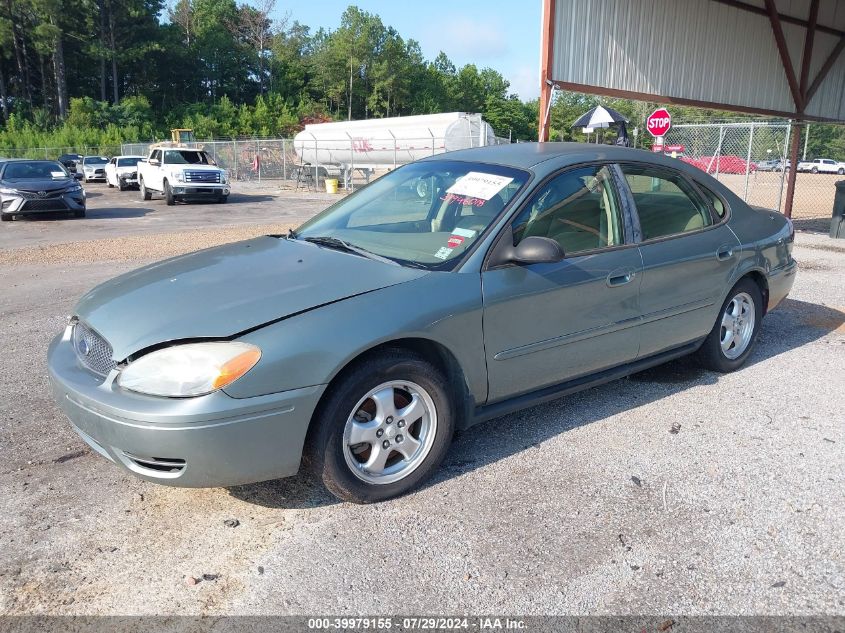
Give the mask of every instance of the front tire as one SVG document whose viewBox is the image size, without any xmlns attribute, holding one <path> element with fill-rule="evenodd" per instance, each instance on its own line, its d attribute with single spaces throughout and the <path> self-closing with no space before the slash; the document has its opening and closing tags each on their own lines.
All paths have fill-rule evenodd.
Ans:
<svg viewBox="0 0 845 633">
<path fill-rule="evenodd" d="M 228 198 L 228 196 L 219 196 L 216 201 L 217 203 L 224 204 L 227 202 Z"/>
<path fill-rule="evenodd" d="M 699 350 L 698 359 L 705 368 L 722 373 L 732 372 L 743 366 L 752 350 L 758 334 L 763 315 L 762 306 L 763 298 L 759 287 L 752 279 L 744 278 L 731 289 L 719 313 L 716 323 Z"/>
<path fill-rule="evenodd" d="M 0 221 L 7 222 L 8 222 L 12 221 L 14 216 L 11 214 L 0 214 Z"/>
<path fill-rule="evenodd" d="M 167 206 L 171 206 L 175 205 L 176 199 L 173 193 L 168 181 L 166 179 L 163 184 L 165 200 Z"/>
<path fill-rule="evenodd" d="M 330 492 L 340 499 L 356 503 L 377 502 L 404 494 L 431 476 L 446 455 L 454 432 L 455 408 L 447 382 L 437 368 L 418 355 L 402 350 L 389 350 L 351 367 L 331 389 L 315 414 L 309 434 L 307 457 L 311 469 Z"/>
<path fill-rule="evenodd" d="M 140 179 L 139 184 L 139 189 L 143 201 L 147 201 L 151 200 L 152 196 L 151 192 L 147 189 L 144 183 L 143 179 Z"/>
<path fill-rule="evenodd" d="M 839 168 L 837 172 L 837 174 L 841 176 L 841 175 L 845 175 L 845 168 Z"/>
<path fill-rule="evenodd" d="M 814 167 L 811 169 L 811 173 L 816 174 L 820 173 L 817 167 Z"/>
<path fill-rule="evenodd" d="M 77 210 L 73 212 L 75 218 L 85 218 L 86 216 L 86 211 L 84 210 Z"/>
</svg>

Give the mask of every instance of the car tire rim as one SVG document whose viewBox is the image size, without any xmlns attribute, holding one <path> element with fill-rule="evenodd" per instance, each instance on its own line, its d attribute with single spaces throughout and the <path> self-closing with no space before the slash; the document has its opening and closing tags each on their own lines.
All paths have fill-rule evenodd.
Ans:
<svg viewBox="0 0 845 633">
<path fill-rule="evenodd" d="M 437 413 L 433 400 L 426 390 L 417 384 L 407 381 L 393 381 L 383 383 L 372 389 L 356 404 L 346 422 L 343 435 L 343 451 L 346 464 L 355 476 L 366 483 L 379 485 L 394 483 L 408 476 L 422 464 L 430 452 L 437 432 Z"/>
<path fill-rule="evenodd" d="M 722 316 L 720 332 L 720 344 L 723 355 L 730 360 L 735 360 L 745 352 L 751 342 L 755 327 L 756 313 L 753 299 L 748 293 L 742 292 L 734 296 L 726 306 Z"/>
</svg>

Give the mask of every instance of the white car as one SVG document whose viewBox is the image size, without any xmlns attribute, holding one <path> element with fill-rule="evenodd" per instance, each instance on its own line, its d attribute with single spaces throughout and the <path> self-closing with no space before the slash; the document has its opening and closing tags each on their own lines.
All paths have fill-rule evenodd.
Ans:
<svg viewBox="0 0 845 633">
<path fill-rule="evenodd" d="M 116 187 L 123 191 L 131 187 L 136 188 L 138 187 L 137 163 L 145 158 L 141 156 L 119 156 L 111 158 L 105 169 L 106 182 L 111 187 Z"/>
<path fill-rule="evenodd" d="M 105 167 L 109 160 L 106 156 L 84 156 L 81 161 L 77 163 L 77 174 L 81 171 L 83 182 L 87 183 L 92 181 L 105 180 Z"/>
<path fill-rule="evenodd" d="M 829 159 L 820 158 L 809 161 L 802 161 L 798 163 L 797 172 L 825 173 L 834 173 L 840 175 L 845 175 L 845 162 L 839 162 Z"/>
</svg>

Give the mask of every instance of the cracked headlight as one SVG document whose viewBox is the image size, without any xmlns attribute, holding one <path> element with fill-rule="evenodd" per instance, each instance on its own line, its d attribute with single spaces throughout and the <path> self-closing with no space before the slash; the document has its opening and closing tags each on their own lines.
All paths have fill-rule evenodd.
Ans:
<svg viewBox="0 0 845 633">
<path fill-rule="evenodd" d="M 254 345 L 238 342 L 208 342 L 177 345 L 152 352 L 133 361 L 122 371 L 117 382 L 123 388 L 144 394 L 169 397 L 191 397 L 203 395 L 222 389 L 246 374 L 261 358 L 261 350 Z"/>
</svg>

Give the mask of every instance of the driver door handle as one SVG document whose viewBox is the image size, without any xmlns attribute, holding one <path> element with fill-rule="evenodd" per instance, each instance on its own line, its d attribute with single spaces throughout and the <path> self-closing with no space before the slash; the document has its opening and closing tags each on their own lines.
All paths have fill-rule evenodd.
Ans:
<svg viewBox="0 0 845 633">
<path fill-rule="evenodd" d="M 717 259 L 721 261 L 725 261 L 732 258 L 734 253 L 734 250 L 732 246 L 722 246 L 716 253 Z"/>
<path fill-rule="evenodd" d="M 628 269 L 618 269 L 611 272 L 607 277 L 607 285 L 610 287 L 616 287 L 624 285 L 633 280 L 636 274 L 636 271 Z"/>
</svg>

